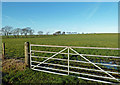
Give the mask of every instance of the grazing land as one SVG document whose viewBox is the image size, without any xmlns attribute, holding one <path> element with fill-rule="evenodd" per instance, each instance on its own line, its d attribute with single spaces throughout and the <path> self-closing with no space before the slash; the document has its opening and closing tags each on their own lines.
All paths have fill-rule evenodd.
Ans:
<svg viewBox="0 0 120 85">
<path fill-rule="evenodd" d="M 6 52 L 6 58 L 24 58 L 24 43 L 27 42 L 32 43 L 30 44 L 34 44 L 53 45 L 58 45 L 67 46 L 92 47 L 105 47 L 114 48 L 118 48 L 118 34 L 78 34 L 74 35 L 75 34 L 71 35 L 48 35 L 30 36 L 24 37 L 26 36 L 21 36 L 14 38 L 14 36 L 9 36 L 9 38 L 3 36 L 3 38 L 2 42 L 5 42 L 6 46 L 5 48 Z M 25 68 L 23 63 L 19 61 L 19 65 L 23 67 L 21 67 L 15 68 L 18 61 L 11 59 L 11 61 L 6 60 L 4 63 L 8 63 L 9 64 L 4 64 L 3 73 L 3 82 L 6 83 L 35 83 L 33 82 L 40 83 L 52 83 L 50 84 L 57 83 L 67 83 L 71 82 L 76 84 L 81 83 L 92 83 L 91 81 L 87 81 L 80 79 L 75 78 L 77 77 L 66 76 L 62 76 L 45 73 L 41 72 L 33 71 L 27 68 Z M 119 56 L 119 55 L 118 51 L 108 50 L 109 51 L 103 50 L 101 50 L 75 49 L 76 50 L 80 53 L 85 54 L 101 55 L 112 56 Z M 111 59 L 97 58 L 86 56 L 88 59 L 93 60 L 95 61 L 93 62 L 98 62 L 102 60 L 106 60 L 107 62 L 114 61 L 118 63 L 116 64 L 119 64 L 120 60 L 116 59 Z M 35 47 L 36 48 L 31 48 L 33 49 L 49 51 L 58 51 L 62 49 L 39 48 Z M 79 65 L 85 67 L 87 66 L 89 68 L 96 68 L 91 66 L 93 65 L 87 64 L 86 65 L 81 63 Z M 37 54 L 37 53 L 34 55 L 39 55 L 50 56 L 50 54 Z M 78 65 L 77 63 L 70 63 L 73 65 Z M 113 67 L 109 70 L 113 71 L 115 68 Z M 56 57 L 62 58 L 61 54 Z M 79 58 L 76 55 L 77 59 L 81 60 L 83 59 Z M 96 84 L 100 84 L 102 83 L 92 82 Z M 59 63 L 63 63 L 67 64 L 66 62 L 60 62 Z M 107 67 L 102 67 L 101 65 L 102 68 L 107 69 Z M 10 66 L 14 65 L 14 68 Z M 54 62 L 58 63 L 59 62 L 57 61 Z M 120 78 L 120 76 L 116 76 L 119 78 Z M 115 71 L 118 72 L 118 69 Z M 96 72 L 96 74 L 100 74 L 98 73 Z M 87 73 L 87 72 L 88 71 L 84 72 Z M 70 58 L 73 59 L 75 58 Z M 10 67 L 12 68 L 7 68 Z M 73 57 L 72 55 L 71 57 Z M 38 60 L 37 58 L 36 60 Z M 41 61 L 43 61 L 42 59 Z M 49 62 L 51 62 L 50 60 Z M 16 63 L 13 63 L 14 62 Z M 19 69 L 21 70 L 18 70 Z"/>
<path fill-rule="evenodd" d="M 39 44 L 54 45 L 75 46 L 91 47 L 103 47 L 118 48 L 118 34 L 79 34 L 75 35 L 60 35 L 56 36 L 50 35 L 37 36 L 30 38 L 28 35 L 28 38 L 13 38 L 15 37 L 7 38 L 3 37 L 2 42 L 5 42 L 6 44 L 6 57 L 16 58 L 19 57 L 24 57 L 24 43 L 26 42 L 30 42 L 32 44 Z"/>
</svg>

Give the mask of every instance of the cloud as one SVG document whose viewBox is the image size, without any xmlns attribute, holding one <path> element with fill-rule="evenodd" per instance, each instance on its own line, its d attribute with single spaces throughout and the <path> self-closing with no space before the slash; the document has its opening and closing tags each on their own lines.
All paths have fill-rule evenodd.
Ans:
<svg viewBox="0 0 120 85">
<path fill-rule="evenodd" d="M 98 10 L 100 6 L 100 4 L 96 4 L 98 5 L 93 9 L 89 15 L 88 14 L 87 20 L 91 19 Z"/>
</svg>

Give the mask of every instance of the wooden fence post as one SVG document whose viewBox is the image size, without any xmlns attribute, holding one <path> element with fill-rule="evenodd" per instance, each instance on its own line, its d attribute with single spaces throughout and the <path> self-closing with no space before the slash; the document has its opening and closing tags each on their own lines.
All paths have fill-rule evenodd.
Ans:
<svg viewBox="0 0 120 85">
<path fill-rule="evenodd" d="M 25 63 L 29 68 L 30 66 L 30 57 L 29 54 L 30 56 L 29 52 L 30 54 L 29 49 L 29 42 L 25 42 L 24 46 L 25 50 Z"/>
<path fill-rule="evenodd" d="M 5 43 L 2 43 L 2 59 L 6 58 L 5 57 Z"/>
</svg>

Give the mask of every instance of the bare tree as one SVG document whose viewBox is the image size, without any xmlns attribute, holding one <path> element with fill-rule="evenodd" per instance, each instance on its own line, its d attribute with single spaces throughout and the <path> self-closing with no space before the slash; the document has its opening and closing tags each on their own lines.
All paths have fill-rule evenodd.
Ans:
<svg viewBox="0 0 120 85">
<path fill-rule="evenodd" d="M 34 31 L 33 29 L 29 29 L 29 32 L 28 30 L 29 35 L 33 35 Z"/>
<path fill-rule="evenodd" d="M 17 35 L 20 35 L 21 29 L 20 28 L 16 28 L 16 31 Z"/>
<path fill-rule="evenodd" d="M 17 30 L 15 29 L 14 29 L 10 32 L 14 35 L 15 38 L 17 34 Z"/>
<path fill-rule="evenodd" d="M 1 30 L 2 34 L 3 35 L 7 36 L 6 35 L 5 29 L 4 26 Z"/>
<path fill-rule="evenodd" d="M 11 34 L 12 27 L 10 26 L 6 26 L 2 28 L 2 31 L 5 36 L 9 36 L 7 35 Z"/>
<path fill-rule="evenodd" d="M 13 29 L 11 33 L 15 36 L 15 35 L 19 35 L 21 31 L 21 29 L 19 28 L 15 28 L 17 29 Z"/>
<path fill-rule="evenodd" d="M 38 31 L 38 35 L 43 35 L 43 31 Z"/>
<path fill-rule="evenodd" d="M 25 34 L 24 33 L 24 29 L 21 29 L 20 32 L 21 35 Z"/>
<path fill-rule="evenodd" d="M 23 28 L 22 30 L 22 34 L 27 35 L 27 31 L 26 28 Z"/>
<path fill-rule="evenodd" d="M 28 27 L 21 29 L 21 33 L 20 31 L 21 35 L 24 34 L 26 37 L 29 33 L 29 35 L 33 35 L 34 31 L 34 30 L 29 27 Z"/>
<path fill-rule="evenodd" d="M 22 35 L 23 33 L 26 37 L 29 32 L 30 32 L 31 28 L 29 27 L 24 28 L 22 30 Z"/>
</svg>

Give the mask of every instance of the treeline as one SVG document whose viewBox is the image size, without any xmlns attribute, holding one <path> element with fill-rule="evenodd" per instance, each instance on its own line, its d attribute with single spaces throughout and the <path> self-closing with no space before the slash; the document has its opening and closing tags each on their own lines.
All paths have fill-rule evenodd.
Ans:
<svg viewBox="0 0 120 85">
<path fill-rule="evenodd" d="M 10 26 L 6 26 L 1 29 L 1 34 L 5 36 L 13 35 L 14 36 L 25 35 L 23 36 L 31 35 L 35 35 L 34 33 L 35 31 L 30 27 L 22 28 L 18 28 L 12 29 L 14 28 Z M 77 34 L 77 32 L 64 32 L 58 31 L 54 33 L 53 34 L 53 35 L 57 35 L 66 34 Z M 38 31 L 36 35 L 37 35 L 43 35 L 43 31 Z M 47 31 L 45 35 L 49 35 L 49 31 L 48 33 Z"/>
<path fill-rule="evenodd" d="M 0 31 L 1 32 L 0 35 L 2 35 L 6 37 L 10 37 L 8 36 L 11 35 L 15 37 L 22 37 L 20 36 L 27 37 L 29 34 L 29 36 L 36 35 L 59 35 L 72 34 L 97 34 L 95 33 L 87 33 L 81 32 L 83 33 L 73 32 L 68 32 L 62 31 L 64 32 L 60 31 L 57 31 L 51 34 L 50 33 L 50 32 L 43 33 L 43 31 L 38 31 L 36 34 L 35 31 L 30 27 L 20 28 L 16 28 L 12 29 L 14 28 L 10 26 L 4 26 L 6 27 L 2 27 L 2 29 Z"/>
<path fill-rule="evenodd" d="M 14 35 L 14 36 L 25 35 L 25 36 L 29 35 L 33 35 L 34 31 L 34 30 L 29 27 L 24 28 L 20 29 L 22 28 L 18 28 L 12 29 L 14 28 L 10 26 L 6 26 L 2 28 L 1 31 L 2 33 L 1 34 L 5 36 Z"/>
</svg>

